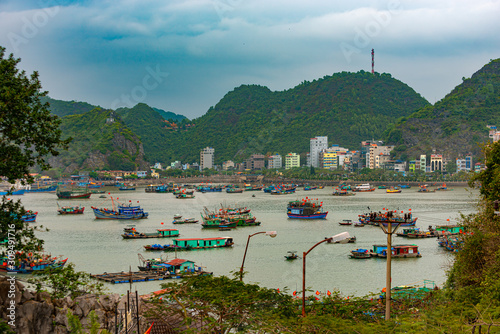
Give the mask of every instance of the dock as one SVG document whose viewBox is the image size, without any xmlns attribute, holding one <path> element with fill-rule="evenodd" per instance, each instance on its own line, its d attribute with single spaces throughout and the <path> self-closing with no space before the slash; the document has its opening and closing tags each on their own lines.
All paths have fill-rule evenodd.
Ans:
<svg viewBox="0 0 500 334">
<path fill-rule="evenodd" d="M 193 272 L 178 273 L 172 274 L 168 272 L 164 271 L 145 271 L 129 272 L 121 271 L 123 272 L 114 273 L 92 274 L 91 277 L 110 283 L 114 284 L 136 282 L 156 281 L 170 279 L 179 279 L 201 275 L 211 275 L 212 273 L 203 271 Z"/>
</svg>

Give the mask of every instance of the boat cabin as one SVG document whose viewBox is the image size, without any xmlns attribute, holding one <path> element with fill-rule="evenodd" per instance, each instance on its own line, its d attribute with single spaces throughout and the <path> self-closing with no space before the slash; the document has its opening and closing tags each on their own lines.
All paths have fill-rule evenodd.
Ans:
<svg viewBox="0 0 500 334">
<path fill-rule="evenodd" d="M 174 239 L 173 242 L 174 246 L 183 247 L 183 248 L 188 247 L 193 248 L 216 247 L 221 247 L 233 244 L 233 239 L 229 237 L 216 237 L 214 238 L 200 238 L 178 239 Z"/>
<path fill-rule="evenodd" d="M 440 235 L 445 234 L 460 234 L 461 231 L 462 233 L 462 229 L 460 226 L 456 225 L 437 225 L 435 228 L 436 232 Z"/>
<path fill-rule="evenodd" d="M 175 229 L 157 229 L 158 233 L 160 236 L 169 237 L 179 236 L 179 230 Z"/>
<path fill-rule="evenodd" d="M 175 272 L 179 272 L 187 271 L 194 272 L 195 270 L 195 266 L 193 261 L 186 260 L 182 259 L 175 259 L 166 263 L 174 268 Z"/>
<path fill-rule="evenodd" d="M 411 244 L 413 245 L 396 245 L 392 246 L 392 250 L 391 255 L 393 257 L 400 257 L 404 258 L 409 257 L 421 257 L 420 253 L 419 253 L 417 245 Z M 387 257 L 387 245 L 373 245 L 373 252 L 379 257 Z"/>
</svg>

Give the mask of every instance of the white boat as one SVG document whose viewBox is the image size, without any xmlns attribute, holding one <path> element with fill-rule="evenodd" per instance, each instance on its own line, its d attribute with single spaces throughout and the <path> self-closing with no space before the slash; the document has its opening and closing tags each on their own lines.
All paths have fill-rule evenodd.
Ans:
<svg viewBox="0 0 500 334">
<path fill-rule="evenodd" d="M 356 185 L 353 191 L 360 192 L 365 192 L 374 191 L 375 189 L 374 187 L 370 187 L 372 186 L 368 183 L 364 184 L 362 184 Z"/>
</svg>

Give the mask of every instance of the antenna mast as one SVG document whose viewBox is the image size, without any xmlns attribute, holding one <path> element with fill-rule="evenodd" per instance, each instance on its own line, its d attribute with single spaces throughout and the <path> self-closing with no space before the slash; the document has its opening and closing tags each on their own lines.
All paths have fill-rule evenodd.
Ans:
<svg viewBox="0 0 500 334">
<path fill-rule="evenodd" d="M 371 69 L 372 74 L 374 74 L 374 49 L 372 49 L 371 52 L 372 64 L 371 62 L 372 67 L 372 71 Z"/>
</svg>

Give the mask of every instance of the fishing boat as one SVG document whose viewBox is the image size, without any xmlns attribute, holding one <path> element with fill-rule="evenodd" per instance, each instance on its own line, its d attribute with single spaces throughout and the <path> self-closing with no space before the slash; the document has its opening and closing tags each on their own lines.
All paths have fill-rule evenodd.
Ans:
<svg viewBox="0 0 500 334">
<path fill-rule="evenodd" d="M 177 194 L 174 196 L 178 199 L 190 199 L 195 198 L 195 197 L 194 193 L 190 192 L 192 193 L 182 193 L 182 192 Z"/>
<path fill-rule="evenodd" d="M 298 254 L 297 256 L 297 251 L 289 251 L 288 250 L 287 255 L 284 256 L 286 260 L 294 260 L 299 258 Z"/>
<path fill-rule="evenodd" d="M 263 186 L 261 185 L 255 185 L 245 184 L 245 189 L 243 190 L 248 191 L 259 191 L 263 189 Z"/>
<path fill-rule="evenodd" d="M 203 211 L 201 214 L 203 223 L 201 224 L 203 228 L 218 228 L 221 226 L 226 226 L 232 228 L 238 226 L 244 227 L 245 226 L 257 226 L 261 224 L 251 213 L 250 215 L 250 209 L 244 208 L 239 208 L 225 207 L 221 205 L 223 207 L 217 211 L 216 210 L 212 211 L 205 207 L 204 206 Z"/>
<path fill-rule="evenodd" d="M 396 187 L 391 187 L 387 189 L 386 188 L 386 193 L 401 193 L 401 189 L 400 189 Z"/>
<path fill-rule="evenodd" d="M 243 193 L 244 189 L 236 187 L 227 187 L 226 189 L 226 193 Z"/>
<path fill-rule="evenodd" d="M 126 230 L 121 236 L 125 239 L 136 239 L 155 238 L 159 238 L 178 237 L 179 235 L 179 230 L 175 229 L 158 229 L 154 232 L 139 232 L 134 228 Z"/>
<path fill-rule="evenodd" d="M 446 183 L 443 183 L 443 184 L 439 186 L 434 190 L 439 191 L 445 191 L 454 190 L 452 189 L 447 187 Z"/>
<path fill-rule="evenodd" d="M 334 196 L 352 196 L 356 195 L 355 193 L 347 191 L 348 190 L 336 190 L 331 194 Z"/>
<path fill-rule="evenodd" d="M 304 186 L 303 190 L 306 191 L 315 190 L 318 188 L 315 186 Z"/>
<path fill-rule="evenodd" d="M 63 206 L 58 208 L 58 214 L 64 215 L 67 214 L 83 214 L 84 212 L 85 207 L 79 206 Z"/>
<path fill-rule="evenodd" d="M 352 191 L 359 192 L 371 192 L 375 190 L 375 188 L 370 185 L 371 184 L 367 183 L 365 184 L 361 184 L 354 186 L 356 187 L 352 189 Z"/>
<path fill-rule="evenodd" d="M 147 250 L 161 250 L 166 251 L 187 250 L 208 249 L 215 248 L 219 248 L 232 247 L 234 243 L 233 238 L 229 237 L 213 237 L 211 238 L 196 238 L 178 239 L 174 239 L 172 244 L 162 245 L 157 244 L 153 245 L 149 245 L 143 246 Z"/>
<path fill-rule="evenodd" d="M 343 183 L 339 185 L 340 190 L 352 190 L 351 185 L 350 185 Z"/>
<path fill-rule="evenodd" d="M 418 191 L 419 192 L 426 193 L 435 192 L 435 189 L 431 190 L 428 187 L 427 189 L 427 185 L 421 185 L 418 187 L 420 187 Z"/>
<path fill-rule="evenodd" d="M 391 245 L 391 251 L 392 249 L 391 256 L 393 258 L 409 258 L 422 257 L 418 250 L 418 246 L 413 244 L 411 245 Z M 387 245 L 373 245 L 372 256 L 374 257 L 387 258 Z"/>
<path fill-rule="evenodd" d="M 194 218 L 188 218 L 182 219 L 182 216 L 176 216 L 173 218 L 175 219 L 171 222 L 174 224 L 185 224 L 198 223 L 198 220 Z M 177 218 L 175 218 L 175 217 L 179 217 Z"/>
<path fill-rule="evenodd" d="M 359 259 L 366 259 L 371 257 L 372 256 L 371 252 L 367 249 L 356 249 L 351 251 L 350 252 L 350 258 Z"/>
<path fill-rule="evenodd" d="M 363 227 L 366 225 L 362 222 L 358 222 L 360 221 L 356 222 L 355 222 L 353 226 L 356 227 Z"/>
<path fill-rule="evenodd" d="M 351 237 L 348 232 L 343 232 L 341 233 L 340 233 L 331 237 L 325 237 L 327 243 L 344 244 L 350 243 L 354 243 L 356 241 L 356 237 L 355 236 Z"/>
<path fill-rule="evenodd" d="M 83 188 L 84 187 L 73 187 L 69 188 L 60 186 L 57 189 L 56 194 L 59 199 L 86 199 L 90 198 L 91 194 L 91 193 L 87 187 Z"/>
<path fill-rule="evenodd" d="M 31 210 L 27 210 L 25 214 L 21 216 L 21 220 L 25 222 L 36 222 L 36 220 L 38 212 L 34 212 Z"/>
<path fill-rule="evenodd" d="M 119 190 L 122 191 L 135 191 L 136 189 L 135 187 L 129 186 L 123 186 L 119 187 Z"/>
<path fill-rule="evenodd" d="M 378 189 L 387 189 L 387 186 L 385 185 L 382 185 L 378 186 Z"/>
<path fill-rule="evenodd" d="M 299 201 L 289 201 L 287 208 L 287 214 L 289 218 L 304 219 L 325 219 L 328 213 L 328 211 L 325 212 L 322 207 L 323 202 L 312 201 L 314 200 L 306 198 Z"/>
<path fill-rule="evenodd" d="M 117 201 L 111 197 L 112 205 L 111 209 L 106 208 L 102 208 L 92 207 L 93 211 L 95 215 L 96 219 L 143 219 L 148 218 L 148 213 L 146 212 L 138 205 L 133 206 L 132 204 L 125 205 Z M 115 200 L 119 204 L 117 205 L 115 204 Z"/>
<path fill-rule="evenodd" d="M 0 272 L 14 273 L 27 274 L 31 274 L 35 272 L 39 272 L 51 268 L 58 268 L 63 267 L 66 263 L 68 259 L 60 259 L 60 257 L 52 257 L 49 255 L 32 255 L 32 252 L 21 258 L 22 254 L 18 254 L 15 258 L 14 265 L 11 264 L 9 258 L 5 257 L 0 260 Z"/>
<path fill-rule="evenodd" d="M 412 187 L 408 184 L 399 184 L 398 187 L 402 189 L 409 189 Z"/>
<path fill-rule="evenodd" d="M 32 186 L 24 191 L 27 193 L 31 193 L 50 192 L 54 192 L 57 190 L 58 186 L 57 185 L 54 185 L 50 186 L 40 186 L 34 187 Z"/>
<path fill-rule="evenodd" d="M 15 190 L 11 190 L 13 191 L 7 190 L 0 191 L 0 195 L 2 196 L 7 195 L 25 195 L 23 194 L 27 191 L 24 189 L 19 189 Z"/>
<path fill-rule="evenodd" d="M 340 222 L 339 221 L 339 225 L 342 225 L 347 226 L 352 225 L 352 220 L 345 219 L 343 220 Z"/>
</svg>

